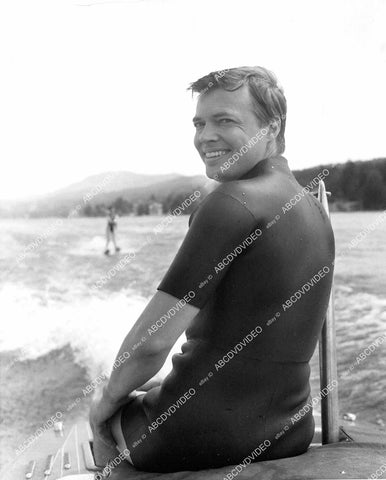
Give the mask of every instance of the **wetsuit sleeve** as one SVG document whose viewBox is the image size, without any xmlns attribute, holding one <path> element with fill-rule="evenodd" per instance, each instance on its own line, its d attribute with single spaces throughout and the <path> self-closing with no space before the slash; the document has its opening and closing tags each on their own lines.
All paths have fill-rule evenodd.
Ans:
<svg viewBox="0 0 386 480">
<path fill-rule="evenodd" d="M 236 198 L 224 193 L 212 192 L 205 199 L 196 211 L 191 216 L 188 231 L 171 265 L 157 289 L 181 299 L 190 292 L 189 303 L 201 309 L 211 297 L 226 273 L 231 266 L 233 261 L 237 261 L 236 247 L 243 245 L 238 251 L 243 253 L 247 243 L 249 235 L 255 231 L 257 222 L 250 211 Z"/>
</svg>

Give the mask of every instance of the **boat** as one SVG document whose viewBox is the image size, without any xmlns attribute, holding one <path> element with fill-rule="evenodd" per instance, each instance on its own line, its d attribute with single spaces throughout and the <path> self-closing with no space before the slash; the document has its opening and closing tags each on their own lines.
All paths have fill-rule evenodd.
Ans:
<svg viewBox="0 0 386 480">
<path fill-rule="evenodd" d="M 123 459 L 121 453 L 107 465 L 103 467 L 96 467 L 93 454 L 93 436 L 86 418 L 71 424 L 61 421 L 53 422 L 53 428 L 48 429 L 19 456 L 4 468 L 1 474 L 1 480 L 21 480 L 25 478 L 35 480 L 100 480 L 105 477 L 114 480 L 144 480 L 156 478 L 160 480 L 231 480 L 237 477 L 238 480 L 257 479 L 271 480 L 312 479 L 341 479 L 386 478 L 386 430 L 366 422 L 356 422 L 355 414 L 347 414 L 340 418 L 338 404 L 338 388 L 328 389 L 329 385 L 338 385 L 335 339 L 333 288 L 319 344 L 320 374 L 320 391 L 329 390 L 321 398 L 321 416 L 314 415 L 316 427 L 313 440 L 306 453 L 294 457 L 226 466 L 217 469 L 159 474 L 139 471 Z M 321 180 L 316 194 L 328 214 L 327 192 L 324 184 Z"/>
<path fill-rule="evenodd" d="M 326 479 L 345 479 L 386 478 L 386 452 L 385 431 L 364 422 L 359 423 L 342 420 L 339 427 L 339 442 L 322 444 L 320 417 L 316 417 L 316 428 L 313 441 L 306 453 L 295 457 L 252 463 L 244 467 L 240 465 L 227 466 L 217 469 L 159 474 L 138 471 L 118 455 L 111 465 L 100 469 L 95 465 L 92 450 L 92 434 L 87 421 L 83 420 L 68 426 L 64 424 L 60 430 L 51 429 L 46 432 L 15 461 L 1 473 L 1 480 L 22 480 L 27 478 L 34 480 L 100 480 L 107 477 L 113 480 L 148 480 L 156 478 L 160 480 L 231 480 L 236 477 L 240 480 L 253 479 L 275 480 Z"/>
</svg>

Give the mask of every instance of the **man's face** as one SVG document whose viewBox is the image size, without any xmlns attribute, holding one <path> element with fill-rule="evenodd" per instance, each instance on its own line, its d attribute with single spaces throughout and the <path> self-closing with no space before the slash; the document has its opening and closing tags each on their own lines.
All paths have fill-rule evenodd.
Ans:
<svg viewBox="0 0 386 480">
<path fill-rule="evenodd" d="M 252 100 L 246 85 L 232 92 L 219 89 L 210 90 L 203 95 L 199 97 L 196 110 L 196 115 L 193 120 L 196 130 L 194 144 L 206 166 L 206 175 L 210 178 L 223 182 L 238 179 L 252 168 L 261 160 L 267 157 L 267 130 L 263 126 L 252 109 Z M 236 152 L 240 155 L 237 161 L 236 156 L 232 157 Z M 253 137 L 254 144 L 250 142 Z M 244 146 L 243 151 L 239 150 Z"/>
</svg>

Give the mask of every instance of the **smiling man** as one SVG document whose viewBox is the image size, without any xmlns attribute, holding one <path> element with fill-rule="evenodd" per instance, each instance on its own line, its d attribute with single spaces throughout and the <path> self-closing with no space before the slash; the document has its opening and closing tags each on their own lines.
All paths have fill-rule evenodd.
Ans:
<svg viewBox="0 0 386 480">
<path fill-rule="evenodd" d="M 223 182 L 240 178 L 261 160 L 276 153 L 279 149 L 276 144 L 276 137 L 284 127 L 281 123 L 281 115 L 278 114 L 270 119 L 270 136 L 267 136 L 269 129 L 262 127 L 263 120 L 258 118 L 252 108 L 249 88 L 245 84 L 234 92 L 221 89 L 214 89 L 198 99 L 197 113 L 193 120 L 196 131 L 194 143 L 206 166 L 206 175 L 210 178 Z M 283 110 L 286 105 L 283 101 Z M 193 88 L 199 88 L 198 84 Z"/>
<path fill-rule="evenodd" d="M 223 75 L 213 72 L 193 83 L 190 89 L 199 94 L 194 124 L 196 130 L 194 142 L 204 164 L 207 176 L 219 181 L 218 187 L 207 196 L 190 218 L 188 231 L 175 258 L 148 305 L 126 337 L 118 354 L 118 359 L 130 352 L 130 357 L 113 371 L 102 398 L 92 409 L 91 422 L 96 438 L 96 452 L 114 457 L 115 443 L 131 463 L 140 470 L 163 472 L 212 468 L 241 463 L 246 458 L 258 461 L 298 455 L 306 451 L 313 437 L 314 425 L 311 408 L 305 408 L 309 399 L 309 361 L 314 351 L 327 308 L 331 288 L 334 253 L 334 239 L 329 219 L 318 201 L 310 194 L 304 194 L 294 207 L 284 213 L 282 208 L 302 191 L 282 155 L 285 145 L 286 100 L 272 73 L 260 66 L 228 69 Z M 161 384 L 144 393 L 134 391 L 158 372 L 174 343 L 185 330 L 187 339 L 180 354 L 173 355 L 173 369 Z M 300 299 L 296 296 L 305 284 L 309 287 Z M 288 307 L 290 298 L 297 299 Z"/>
</svg>

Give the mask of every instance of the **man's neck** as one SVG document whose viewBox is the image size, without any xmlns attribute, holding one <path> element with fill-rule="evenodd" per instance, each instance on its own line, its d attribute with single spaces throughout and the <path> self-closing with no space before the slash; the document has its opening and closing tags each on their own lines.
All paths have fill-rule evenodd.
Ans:
<svg viewBox="0 0 386 480">
<path fill-rule="evenodd" d="M 260 161 L 253 167 L 249 171 L 239 178 L 239 180 L 244 179 L 252 178 L 260 175 L 268 173 L 273 170 L 278 170 L 284 173 L 291 173 L 286 158 L 280 155 L 275 155 L 277 156 L 268 157 Z"/>
</svg>

